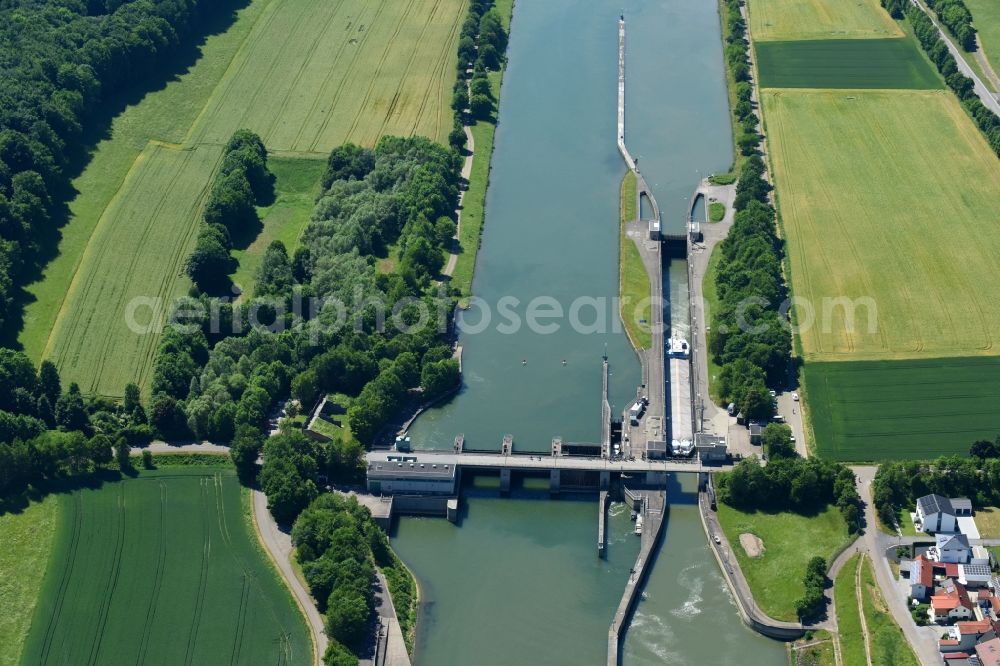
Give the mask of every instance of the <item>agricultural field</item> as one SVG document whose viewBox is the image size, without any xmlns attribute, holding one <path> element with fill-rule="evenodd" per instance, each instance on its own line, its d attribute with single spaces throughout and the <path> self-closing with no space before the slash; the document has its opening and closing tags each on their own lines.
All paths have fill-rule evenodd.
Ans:
<svg viewBox="0 0 1000 666">
<path fill-rule="evenodd" d="M 312 648 L 305 622 L 289 593 L 262 554 L 249 526 L 248 505 L 232 469 L 182 467 L 142 472 L 138 477 L 58 496 L 60 512 L 53 554 L 25 647 L 23 663 L 40 664 L 89 663 L 302 664 L 311 661 Z"/>
<path fill-rule="evenodd" d="M 978 439 L 994 439 L 1000 431 L 1000 416 L 995 407 L 1000 394 L 1000 357 L 973 357 L 892 361 L 864 361 L 837 363 L 810 362 L 804 365 L 804 381 L 811 410 L 811 420 L 818 454 L 829 459 L 855 461 L 894 459 L 930 459 L 941 455 L 966 454 L 972 442 Z"/>
<path fill-rule="evenodd" d="M 54 536 L 59 508 L 59 502 L 57 496 L 50 496 L 39 502 L 33 502 L 22 510 L 0 514 L 0 581 L 0 647 L 0 666 L 17 666 L 19 660 L 45 573 Z"/>
<path fill-rule="evenodd" d="M 841 88 L 908 89 L 938 89 L 943 87 L 941 80 L 914 40 L 909 38 L 886 39 L 838 39 L 803 41 L 778 41 L 762 42 L 756 45 L 760 85 L 764 88 L 812 88 L 835 89 Z"/>
<path fill-rule="evenodd" d="M 148 382 L 157 334 L 136 335 L 125 323 L 126 312 L 136 296 L 150 299 L 162 316 L 172 297 L 184 293 L 190 284 L 180 273 L 195 236 L 205 192 L 221 156 L 221 147 L 235 129 L 246 127 L 260 134 L 271 153 L 289 157 L 325 157 L 330 149 L 346 141 L 372 146 L 384 134 L 421 134 L 444 142 L 453 122 L 450 106 L 458 36 L 467 0 L 409 0 L 397 3 L 370 3 L 357 0 L 318 3 L 311 0 L 252 0 L 225 32 L 208 39 L 197 62 L 180 77 L 126 109 L 113 123 L 111 139 L 100 143 L 92 161 L 74 184 L 80 195 L 71 203 L 72 219 L 63 232 L 59 258 L 47 269 L 44 279 L 30 290 L 37 301 L 29 306 L 21 342 L 34 358 L 52 357 L 66 381 L 77 381 L 85 392 L 119 397 L 128 381 Z"/>
<path fill-rule="evenodd" d="M 848 538 L 847 527 L 838 509 L 832 505 L 816 515 L 805 516 L 789 512 L 771 513 L 759 512 L 747 513 L 719 503 L 718 518 L 749 585 L 756 601 L 762 610 L 775 619 L 792 621 L 796 619 L 795 603 L 803 594 L 803 581 L 808 561 L 815 556 L 821 556 L 829 560 Z M 762 541 L 764 552 L 758 557 L 750 557 L 741 546 L 739 536 L 744 533 L 755 535 Z"/>
<path fill-rule="evenodd" d="M 985 55 L 992 68 L 996 73 L 1000 67 L 1000 4 L 993 0 L 963 0 L 973 16 L 973 24 L 978 32 L 980 44 Z"/>
<path fill-rule="evenodd" d="M 878 0 L 750 0 L 748 4 L 750 30 L 755 41 L 827 39 L 836 38 L 859 39 L 894 37 L 902 34 L 896 24 L 880 6 Z"/>
<path fill-rule="evenodd" d="M 940 91 L 814 91 L 782 89 L 762 92 L 771 159 L 778 184 L 778 204 L 789 258 L 801 347 L 806 361 L 931 358 L 998 354 L 992 338 L 1000 326 L 1000 308 L 994 296 L 1000 285 L 1000 256 L 992 250 L 1000 240 L 1000 226 L 982 223 L 1000 206 L 1000 170 L 986 141 L 951 93 Z"/>
<path fill-rule="evenodd" d="M 316 197 L 319 193 L 322 175 L 326 167 L 326 160 L 271 156 L 268 161 L 268 167 L 275 176 L 275 199 L 267 206 L 257 208 L 263 229 L 245 249 L 234 249 L 233 254 L 239 264 L 231 280 L 239 287 L 244 298 L 252 297 L 254 281 L 265 250 L 275 239 L 283 242 L 291 258 L 299 244 L 300 238 L 311 217 Z"/>
</svg>

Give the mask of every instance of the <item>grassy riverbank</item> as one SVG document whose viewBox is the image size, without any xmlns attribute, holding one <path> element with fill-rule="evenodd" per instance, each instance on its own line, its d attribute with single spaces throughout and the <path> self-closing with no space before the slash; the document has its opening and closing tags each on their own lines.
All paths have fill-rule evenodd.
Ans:
<svg viewBox="0 0 1000 666">
<path fill-rule="evenodd" d="M 475 152 L 468 187 L 463 198 L 461 226 L 459 233 L 460 250 L 451 279 L 451 285 L 465 297 L 470 297 L 476 258 L 480 244 L 482 229 L 485 222 L 485 202 L 489 179 L 497 119 L 496 115 L 488 120 L 478 120 L 471 128 Z M 496 0 L 494 7 L 501 17 L 505 30 L 509 31 L 515 0 Z M 488 77 L 493 95 L 498 107 L 503 77 L 506 67 L 505 62 L 499 71 L 489 71 Z"/>
<path fill-rule="evenodd" d="M 860 582 L 863 611 L 873 666 L 919 666 L 919 662 L 910 646 L 907 642 L 900 628 L 890 614 L 881 591 L 875 581 L 871 560 L 865 556 L 861 563 Z"/>
<path fill-rule="evenodd" d="M 846 523 L 837 508 L 831 505 L 816 515 L 805 516 L 789 512 L 773 513 L 740 511 L 720 502 L 718 509 L 718 518 L 759 607 L 776 620 L 796 621 L 795 603 L 804 593 L 803 581 L 808 561 L 816 555 L 831 560 L 848 538 Z M 740 534 L 753 535 L 759 539 L 763 548 L 759 555 L 751 557 L 740 544 Z"/>
<path fill-rule="evenodd" d="M 650 282 L 638 248 L 633 240 L 626 235 L 627 223 L 637 218 L 637 183 L 635 173 L 630 170 L 623 179 L 620 191 L 620 254 L 619 258 L 620 272 L 619 280 L 620 298 L 620 312 L 626 332 L 634 349 L 649 349 L 652 343 L 650 323 L 651 319 Z"/>
</svg>

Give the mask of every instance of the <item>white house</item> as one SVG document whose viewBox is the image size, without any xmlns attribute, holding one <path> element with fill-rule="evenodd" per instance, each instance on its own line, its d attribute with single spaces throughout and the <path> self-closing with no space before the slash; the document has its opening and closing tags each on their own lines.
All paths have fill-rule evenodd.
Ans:
<svg viewBox="0 0 1000 666">
<path fill-rule="evenodd" d="M 928 556 L 932 559 L 942 563 L 958 563 L 960 564 L 969 562 L 971 554 L 971 550 L 968 539 L 964 534 L 940 534 L 936 536 L 936 545 L 928 550 Z"/>
<path fill-rule="evenodd" d="M 952 620 L 967 620 L 973 617 L 973 610 L 971 601 L 963 588 L 958 588 L 949 593 L 932 595 L 928 614 L 930 621 L 940 623 Z"/>
<path fill-rule="evenodd" d="M 916 505 L 916 519 L 923 531 L 932 533 L 939 532 L 954 532 L 956 528 L 956 513 L 949 499 L 940 495 L 932 494 L 918 499 Z"/>
<path fill-rule="evenodd" d="M 958 581 L 963 585 L 970 587 L 982 587 L 987 586 L 991 579 L 991 570 L 989 565 L 968 563 L 970 564 L 958 564 L 959 576 Z"/>
</svg>

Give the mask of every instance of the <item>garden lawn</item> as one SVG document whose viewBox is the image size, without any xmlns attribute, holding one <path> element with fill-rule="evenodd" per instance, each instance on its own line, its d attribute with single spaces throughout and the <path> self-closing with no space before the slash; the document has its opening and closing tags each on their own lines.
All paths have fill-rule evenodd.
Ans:
<svg viewBox="0 0 1000 666">
<path fill-rule="evenodd" d="M 0 647 L 0 666 L 15 666 L 20 663 L 20 657 L 39 595 L 44 575 L 49 561 L 59 513 L 59 499 L 55 496 L 49 496 L 40 502 L 33 502 L 21 513 L 7 513 L 0 515 Z"/>
<path fill-rule="evenodd" d="M 890 614 L 881 592 L 875 581 L 870 558 L 862 559 L 861 578 L 863 610 L 870 641 L 870 648 L 873 666 L 920 666 L 912 649 L 908 644 L 900 628 Z"/>
<path fill-rule="evenodd" d="M 896 361 L 863 361 L 832 363 L 806 362 L 803 376 L 811 408 L 810 417 L 818 454 L 825 458 L 849 461 L 873 461 L 889 459 L 931 459 L 943 455 L 967 455 L 971 442 L 981 439 L 994 439 L 1000 430 L 1000 413 L 994 408 L 1000 393 L 1000 357 L 974 357 Z"/>
<path fill-rule="evenodd" d="M 851 39 L 762 42 L 756 45 L 760 83 L 762 88 L 814 88 L 831 89 L 844 88 L 899 89 L 939 89 L 943 87 L 941 80 L 921 51 L 915 39 L 905 37 L 886 39 Z"/>
<path fill-rule="evenodd" d="M 796 621 L 795 603 L 804 593 L 803 581 L 808 561 L 815 556 L 821 556 L 829 561 L 848 539 L 847 527 L 838 509 L 832 505 L 814 516 L 804 516 L 788 512 L 774 513 L 755 512 L 747 513 L 719 503 L 718 518 L 748 582 L 757 604 L 765 613 L 778 620 Z M 761 539 L 765 550 L 760 557 L 750 558 L 739 544 L 740 533 L 752 533 Z"/>
<path fill-rule="evenodd" d="M 290 259 L 299 245 L 301 234 L 310 220 L 316 197 L 320 192 L 321 177 L 326 167 L 326 160 L 278 157 L 271 156 L 268 162 L 269 169 L 275 176 L 275 199 L 270 205 L 258 208 L 258 214 L 262 223 L 262 230 L 248 247 L 234 250 L 232 254 L 238 260 L 238 267 L 231 279 L 240 289 L 244 298 L 252 298 L 255 278 L 265 251 L 275 239 L 284 243 Z"/>
<path fill-rule="evenodd" d="M 58 496 L 60 515 L 53 553 L 28 636 L 23 663 L 39 664 L 102 663 L 107 664 L 142 663 L 146 660 L 175 664 L 304 664 L 312 662 L 312 647 L 305 621 L 289 593 L 261 551 L 248 520 L 248 500 L 232 469 L 185 466 L 140 472 L 136 477 Z"/>
<path fill-rule="evenodd" d="M 994 507 L 986 507 L 981 509 L 976 510 L 974 518 L 981 537 L 985 539 L 992 538 L 1000 538 L 1000 508 Z"/>
<path fill-rule="evenodd" d="M 270 152 L 280 155 L 324 158 L 330 149 L 347 141 L 372 147 L 383 135 L 423 135 L 444 142 L 452 126 L 451 100 L 458 38 L 468 0 L 410 0 L 394 3 L 251 0 L 225 33 L 205 42 L 200 60 L 175 83 L 144 97 L 114 121 L 111 138 L 99 145 L 92 161 L 74 184 L 80 195 L 70 205 L 73 217 L 63 232 L 59 258 L 31 290 L 37 301 L 28 308 L 21 342 L 34 359 L 53 358 L 65 382 L 76 381 L 86 393 L 120 397 L 127 382 L 136 381 L 148 388 L 158 333 L 137 333 L 125 320 L 137 303 L 142 325 L 168 312 L 171 299 L 186 292 L 190 283 L 182 274 L 183 263 L 192 247 L 205 196 L 226 142 L 236 129 L 247 128 L 259 134 Z"/>
<path fill-rule="evenodd" d="M 648 349 L 652 343 L 651 326 L 651 291 L 649 278 L 636 243 L 626 235 L 626 224 L 637 218 L 636 204 L 637 200 L 635 174 L 629 170 L 623 180 L 620 192 L 620 281 L 621 317 L 631 343 L 638 349 Z"/>
<path fill-rule="evenodd" d="M 751 33 L 755 41 L 784 40 L 797 40 L 881 38 L 899 36 L 901 32 L 889 15 L 880 6 L 878 0 L 748 0 Z"/>
<path fill-rule="evenodd" d="M 826 91 L 781 89 L 763 91 L 764 118 L 777 188 L 777 201 L 787 248 L 801 344 L 806 361 L 898 359 L 996 355 L 1000 350 L 992 339 L 1000 328 L 1000 313 L 995 296 L 1000 289 L 1000 225 L 983 223 L 1000 207 L 1000 173 L 995 155 L 952 93 L 943 91 Z"/>
<path fill-rule="evenodd" d="M 856 576 L 860 555 L 854 554 L 845 564 L 834 581 L 834 599 L 842 659 L 844 664 L 855 664 L 864 665 L 867 661 L 856 591 Z"/>
</svg>

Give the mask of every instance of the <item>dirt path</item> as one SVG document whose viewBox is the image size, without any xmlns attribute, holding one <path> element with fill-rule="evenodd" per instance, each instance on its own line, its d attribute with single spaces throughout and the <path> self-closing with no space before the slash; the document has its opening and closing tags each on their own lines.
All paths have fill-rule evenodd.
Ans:
<svg viewBox="0 0 1000 666">
<path fill-rule="evenodd" d="M 982 69 L 993 91 L 1000 93 L 1000 79 L 985 54 L 983 50 L 981 39 L 977 33 L 976 38 L 976 43 L 977 47 L 976 51 L 972 54 Z"/>
<path fill-rule="evenodd" d="M 861 589 L 861 573 L 865 560 L 866 555 L 862 553 L 857 565 L 855 576 L 855 592 L 858 608 L 865 650 L 867 665 L 872 666 L 870 639 L 864 612 L 863 597 Z"/>
<path fill-rule="evenodd" d="M 453 237 L 448 259 L 445 267 L 442 271 L 442 275 L 450 278 L 454 272 L 461 247 L 460 243 L 462 203 L 464 199 L 471 173 L 475 151 L 475 145 L 470 125 L 463 125 L 463 130 L 465 134 L 467 154 L 463 163 L 461 175 L 466 184 L 466 189 L 462 189 L 459 194 L 458 207 L 456 211 L 457 224 L 455 233 Z M 471 92 L 468 83 L 467 91 Z"/>
</svg>

